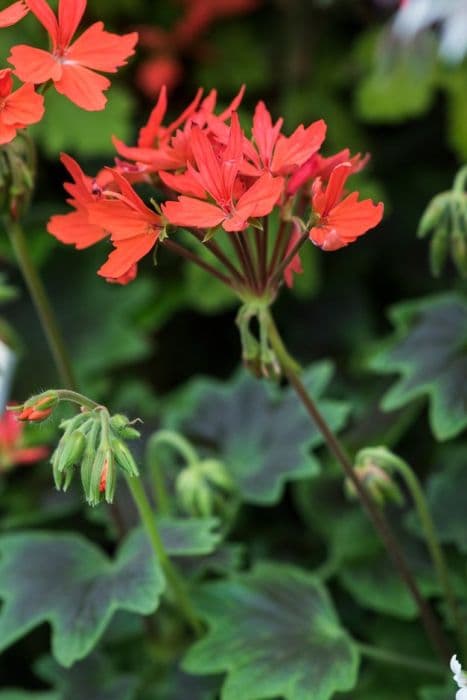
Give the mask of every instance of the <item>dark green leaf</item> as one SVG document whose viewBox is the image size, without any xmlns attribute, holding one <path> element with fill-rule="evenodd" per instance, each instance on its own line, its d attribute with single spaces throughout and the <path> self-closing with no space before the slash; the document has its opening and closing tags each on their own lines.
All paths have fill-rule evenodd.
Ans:
<svg viewBox="0 0 467 700">
<path fill-rule="evenodd" d="M 42 658 L 36 665 L 36 672 L 44 680 L 56 688 L 59 700 L 113 700 L 134 700 L 138 683 L 137 676 L 123 675 L 116 671 L 106 658 L 98 654 L 94 654 L 83 661 L 76 663 L 72 669 L 63 669 L 50 657 Z"/>
<path fill-rule="evenodd" d="M 340 625 L 328 594 L 316 578 L 297 568 L 284 565 L 260 564 L 250 573 L 243 574 L 226 581 L 207 584 L 201 589 L 197 601 L 199 611 L 209 625 L 207 636 L 192 647 L 184 660 L 184 668 L 194 674 L 210 674 L 226 671 L 228 675 L 222 691 L 222 700 L 255 700 L 280 697 L 290 700 L 304 700 L 311 697 L 315 700 L 328 700 L 336 691 L 352 689 L 356 681 L 358 665 L 358 654 L 355 646 Z"/>
<path fill-rule="evenodd" d="M 158 521 L 161 536 L 168 553 L 176 557 L 188 556 L 207 555 L 214 551 L 221 539 L 221 535 L 218 531 L 219 521 L 215 518 L 200 518 L 186 519 L 162 518 Z"/>
<path fill-rule="evenodd" d="M 430 421 L 433 432 L 437 439 L 442 440 L 454 437 L 467 426 L 467 304 L 464 298 L 458 295 L 451 294 L 425 298 L 400 304 L 392 309 L 391 318 L 396 328 L 395 335 L 388 343 L 371 361 L 372 368 L 385 373 L 398 373 L 402 376 L 383 398 L 382 407 L 386 410 L 396 409 L 421 396 L 430 397 Z"/>
<path fill-rule="evenodd" d="M 276 391 L 242 371 L 227 384 L 210 380 L 196 380 L 178 394 L 169 413 L 168 422 L 204 447 L 206 451 L 221 458 L 230 472 L 246 502 L 265 505 L 270 505 L 279 501 L 286 481 L 304 478 L 317 473 L 319 469 L 318 461 L 310 451 L 323 443 L 322 437 L 291 389 Z M 321 398 L 331 378 L 332 368 L 327 361 L 311 366 L 304 374 L 304 381 L 332 428 L 336 431 L 343 426 L 348 412 L 347 407 L 341 402 Z"/>
<path fill-rule="evenodd" d="M 426 687 L 420 690 L 419 695 L 419 700 L 453 700 L 456 686 L 452 680 L 448 685 L 442 686 L 431 687 Z"/>
<path fill-rule="evenodd" d="M 148 557 L 144 548 L 134 549 L 130 537 L 121 547 L 115 559 L 111 560 L 97 548 L 79 535 L 48 532 L 24 532 L 19 534 L 5 535 L 0 538 L 0 596 L 3 600 L 0 616 L 0 650 L 4 649 L 43 622 L 49 622 L 52 629 L 52 650 L 55 657 L 61 664 L 68 666 L 87 655 L 96 644 L 116 611 L 122 609 L 145 615 L 155 611 L 164 587 L 163 575 L 153 559 Z"/>
<path fill-rule="evenodd" d="M 465 460 L 466 452 L 466 445 L 461 445 L 442 453 L 441 471 L 432 475 L 428 481 L 427 490 L 427 497 L 429 505 L 435 524 L 439 538 L 442 542 L 455 544 L 463 554 L 467 553 L 467 523 L 464 499 L 460 494 L 466 493 L 467 485 L 467 472 Z"/>
</svg>

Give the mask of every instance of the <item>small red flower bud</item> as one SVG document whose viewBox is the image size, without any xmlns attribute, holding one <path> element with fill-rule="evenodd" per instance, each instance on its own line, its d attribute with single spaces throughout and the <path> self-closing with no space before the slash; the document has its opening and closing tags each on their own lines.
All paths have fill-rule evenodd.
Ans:
<svg viewBox="0 0 467 700">
<path fill-rule="evenodd" d="M 105 492 L 107 480 L 108 468 L 108 461 L 107 459 L 104 463 L 101 475 L 99 486 L 99 492 L 101 493 Z"/>
<path fill-rule="evenodd" d="M 45 419 L 52 413 L 52 409 L 50 408 L 42 410 L 36 410 L 34 407 L 28 415 L 27 420 L 31 422 L 39 422 Z"/>
</svg>

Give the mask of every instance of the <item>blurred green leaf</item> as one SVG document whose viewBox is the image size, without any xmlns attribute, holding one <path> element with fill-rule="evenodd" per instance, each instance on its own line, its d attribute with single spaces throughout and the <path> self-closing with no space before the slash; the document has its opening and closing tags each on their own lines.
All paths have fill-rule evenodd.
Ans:
<svg viewBox="0 0 467 700">
<path fill-rule="evenodd" d="M 467 385 L 465 381 L 467 374 L 467 303 L 463 297 L 453 294 L 447 294 L 401 303 L 391 309 L 390 317 L 396 329 L 394 336 L 370 361 L 371 368 L 382 373 L 399 373 L 401 377 L 382 398 L 382 409 L 389 411 L 399 408 L 421 396 L 429 398 L 431 428 L 438 441 L 453 438 L 467 426 Z"/>
<path fill-rule="evenodd" d="M 309 477 L 319 471 L 319 463 L 310 450 L 321 445 L 323 440 L 317 428 L 310 423 L 310 418 L 290 388 L 279 392 L 241 371 L 228 383 L 202 379 L 191 381 L 170 403 L 166 419 L 169 424 L 206 448 L 209 453 L 221 458 L 237 485 L 245 502 L 272 506 L 280 500 L 286 481 Z M 302 377 L 307 387 L 318 401 L 320 409 L 334 430 L 338 430 L 344 425 L 349 408 L 341 402 L 322 398 L 333 372 L 331 363 L 323 361 L 308 368 Z"/>
<path fill-rule="evenodd" d="M 337 690 L 347 690 L 353 687 L 357 678 L 358 652 L 351 639 L 340 625 L 331 601 L 325 589 L 314 577 L 295 567 L 262 563 L 257 565 L 253 571 L 233 577 L 229 580 L 207 584 L 201 588 L 196 600 L 199 611 L 210 627 L 207 635 L 191 647 L 183 663 L 185 670 L 195 674 L 210 674 L 224 671 L 228 674 L 222 690 L 222 700 L 255 700 L 279 696 L 289 700 L 300 700 L 313 694 L 314 700 L 329 700 Z"/>
<path fill-rule="evenodd" d="M 136 696 L 136 689 L 138 685 L 138 678 L 134 675 L 123 675 L 116 670 L 107 658 L 99 654 L 93 654 L 86 659 L 77 663 L 70 669 L 65 669 L 57 664 L 51 657 L 42 658 L 35 666 L 35 671 L 40 678 L 54 686 L 57 693 L 57 700 L 109 700 L 134 700 Z"/>
<path fill-rule="evenodd" d="M 131 140 L 133 129 L 131 123 L 133 111 L 133 99 L 130 92 L 121 87 L 114 85 L 107 91 L 108 103 L 103 111 L 89 112 L 81 109 L 69 100 L 52 89 L 46 94 L 46 115 L 38 124 L 31 128 L 31 133 L 49 157 L 57 157 L 61 151 L 70 152 L 84 156 L 114 155 L 115 151 L 111 139 L 114 133 L 124 141 Z"/>
</svg>

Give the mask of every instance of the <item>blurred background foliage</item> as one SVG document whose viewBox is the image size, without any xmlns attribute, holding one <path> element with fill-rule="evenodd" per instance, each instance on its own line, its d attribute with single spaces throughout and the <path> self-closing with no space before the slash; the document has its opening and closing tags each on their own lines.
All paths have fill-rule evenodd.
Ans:
<svg viewBox="0 0 467 700">
<path fill-rule="evenodd" d="M 371 153 L 370 165 L 352 183 L 366 196 L 384 200 L 386 214 L 382 225 L 350 247 L 331 254 L 309 247 L 304 254 L 304 270 L 292 291 L 285 290 L 276 305 L 277 320 L 293 353 L 305 364 L 330 357 L 336 366 L 331 395 L 348 400 L 354 409 L 344 438 L 350 447 L 383 442 L 396 447 L 422 476 L 439 471 L 450 458 L 430 432 L 426 407 L 417 402 L 389 414 L 381 413 L 377 406 L 393 379 L 372 373 L 368 360 L 391 330 L 386 308 L 398 302 L 448 290 L 465 290 L 452 265 L 435 281 L 429 272 L 427 241 L 416 239 L 417 223 L 432 196 L 450 187 L 454 174 L 467 157 L 467 61 L 448 61 L 440 54 L 437 30 L 430 28 L 401 40 L 391 28 L 397 2 L 388 0 L 245 0 L 218 2 L 215 18 L 185 34 L 182 26 L 192 4 L 186 0 L 112 0 L 89 0 L 87 20 L 102 19 L 111 30 L 139 29 L 142 38 L 137 57 L 113 79 L 106 111 L 86 114 L 57 94 L 47 94 L 47 117 L 33 130 L 39 147 L 40 171 L 36 196 L 26 222 L 30 244 L 65 332 L 83 391 L 119 410 L 144 418 L 146 435 L 157 426 L 165 395 L 199 373 L 226 380 L 239 368 L 240 344 L 234 324 L 236 303 L 218 282 L 196 268 L 185 266 L 162 251 L 155 269 L 149 256 L 141 265 L 137 280 L 124 288 L 109 285 L 94 273 L 106 254 L 105 244 L 82 253 L 61 245 L 44 231 L 50 213 L 65 211 L 64 173 L 57 156 L 62 149 L 77 158 L 86 172 L 93 173 L 113 159 L 112 134 L 132 144 L 164 81 L 170 86 L 170 113 L 175 116 L 200 87 L 218 89 L 220 104 L 227 104 L 244 82 L 248 89 L 240 111 L 246 118 L 260 98 L 266 101 L 274 116 L 285 116 L 285 130 L 292 131 L 298 123 L 324 118 L 328 125 L 325 155 L 344 148 Z M 19 359 L 12 398 L 20 399 L 58 382 L 42 333 L 4 237 L 0 243 L 1 269 L 20 294 L 1 307 L 1 316 L 14 328 Z M 318 532 L 313 543 L 303 541 L 303 522 L 313 515 L 294 485 L 282 504 L 253 516 L 257 530 L 256 551 L 269 556 L 308 556 L 321 540 Z M 383 629 L 351 599 L 354 581 L 342 578 L 336 594 L 346 625 L 352 629 L 365 622 L 374 637 L 400 649 L 401 637 L 408 650 L 426 649 L 419 632 L 407 619 L 394 620 Z M 51 519 L 64 517 L 51 488 L 47 466 L 31 478 L 23 473 L 12 474 L 6 523 L 12 524 L 12 513 L 46 502 Z M 390 669 L 374 677 L 366 671 L 358 698 L 415 698 Z M 39 40 L 37 23 L 30 18 L 0 36 L 0 56 L 6 58 L 10 44 Z M 236 533 L 238 541 L 247 534 L 252 515 L 247 508 Z M 321 529 L 334 511 L 322 502 Z M 444 698 L 442 691 L 425 689 L 420 698 Z M 336 531 L 334 546 L 345 550 L 344 533 Z M 77 494 L 69 496 L 68 513 L 77 511 Z M 287 519 L 287 542 L 276 511 Z M 50 425 L 34 429 L 47 441 Z M 459 438 L 450 445 L 457 455 L 463 446 Z M 356 600 L 367 597 L 364 580 Z M 387 688 L 388 696 L 374 693 L 381 685 Z M 433 493 L 443 483 L 433 477 Z M 395 582 L 395 607 L 401 599 Z M 100 523 L 94 514 L 91 529 Z"/>
</svg>

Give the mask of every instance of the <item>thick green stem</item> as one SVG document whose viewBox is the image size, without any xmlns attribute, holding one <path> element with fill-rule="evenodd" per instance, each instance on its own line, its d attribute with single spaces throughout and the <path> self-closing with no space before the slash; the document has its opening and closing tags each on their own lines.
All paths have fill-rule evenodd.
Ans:
<svg viewBox="0 0 467 700">
<path fill-rule="evenodd" d="M 155 556 L 163 571 L 170 589 L 180 610 L 189 624 L 196 633 L 201 632 L 201 625 L 193 609 L 183 580 L 172 563 L 165 549 L 163 542 L 156 524 L 156 521 L 142 483 L 140 479 L 128 477 L 127 482 L 132 496 L 138 511 L 141 521 L 144 526 Z"/>
<path fill-rule="evenodd" d="M 428 673 L 433 675 L 442 676 L 446 676 L 446 667 L 435 665 L 430 661 L 397 653 L 390 650 L 383 649 L 360 643 L 356 644 L 361 655 L 386 664 L 405 667 L 424 673 Z"/>
<path fill-rule="evenodd" d="M 416 475 L 409 465 L 403 460 L 393 456 L 393 465 L 403 478 L 412 497 L 425 535 L 425 540 L 431 556 L 449 611 L 459 639 L 463 646 L 464 658 L 467 658 L 467 643 L 464 623 L 451 585 L 449 572 L 442 548 L 438 538 L 435 526 L 420 483 Z"/>
<path fill-rule="evenodd" d="M 18 221 L 14 221 L 8 217 L 4 217 L 4 223 L 15 253 L 16 258 L 31 296 L 52 354 L 63 385 L 70 389 L 76 388 L 76 383 L 68 354 L 51 305 L 41 279 L 31 259 L 23 229 Z"/>
<path fill-rule="evenodd" d="M 199 460 L 197 453 L 188 441 L 179 434 L 173 431 L 167 430 L 161 430 L 151 437 L 148 443 L 147 450 L 147 456 L 156 499 L 159 512 L 163 515 L 168 515 L 171 509 L 170 504 L 170 499 L 162 471 L 161 464 L 157 450 L 159 446 L 164 444 L 173 448 L 184 458 L 189 465 L 197 463 Z"/>
<path fill-rule="evenodd" d="M 319 411 L 306 389 L 299 376 L 297 365 L 291 358 L 284 345 L 271 315 L 270 314 L 269 331 L 270 342 L 285 375 L 309 414 L 312 420 L 321 433 L 330 450 L 343 470 L 346 477 L 351 481 L 362 504 L 392 559 L 401 577 L 414 598 L 420 613 L 424 627 L 433 646 L 443 662 L 447 663 L 451 655 L 444 633 L 427 601 L 423 598 L 416 581 L 412 574 L 399 544 L 391 528 L 384 515 L 371 499 L 361 481 L 357 476 L 351 462 L 337 438 Z"/>
</svg>

